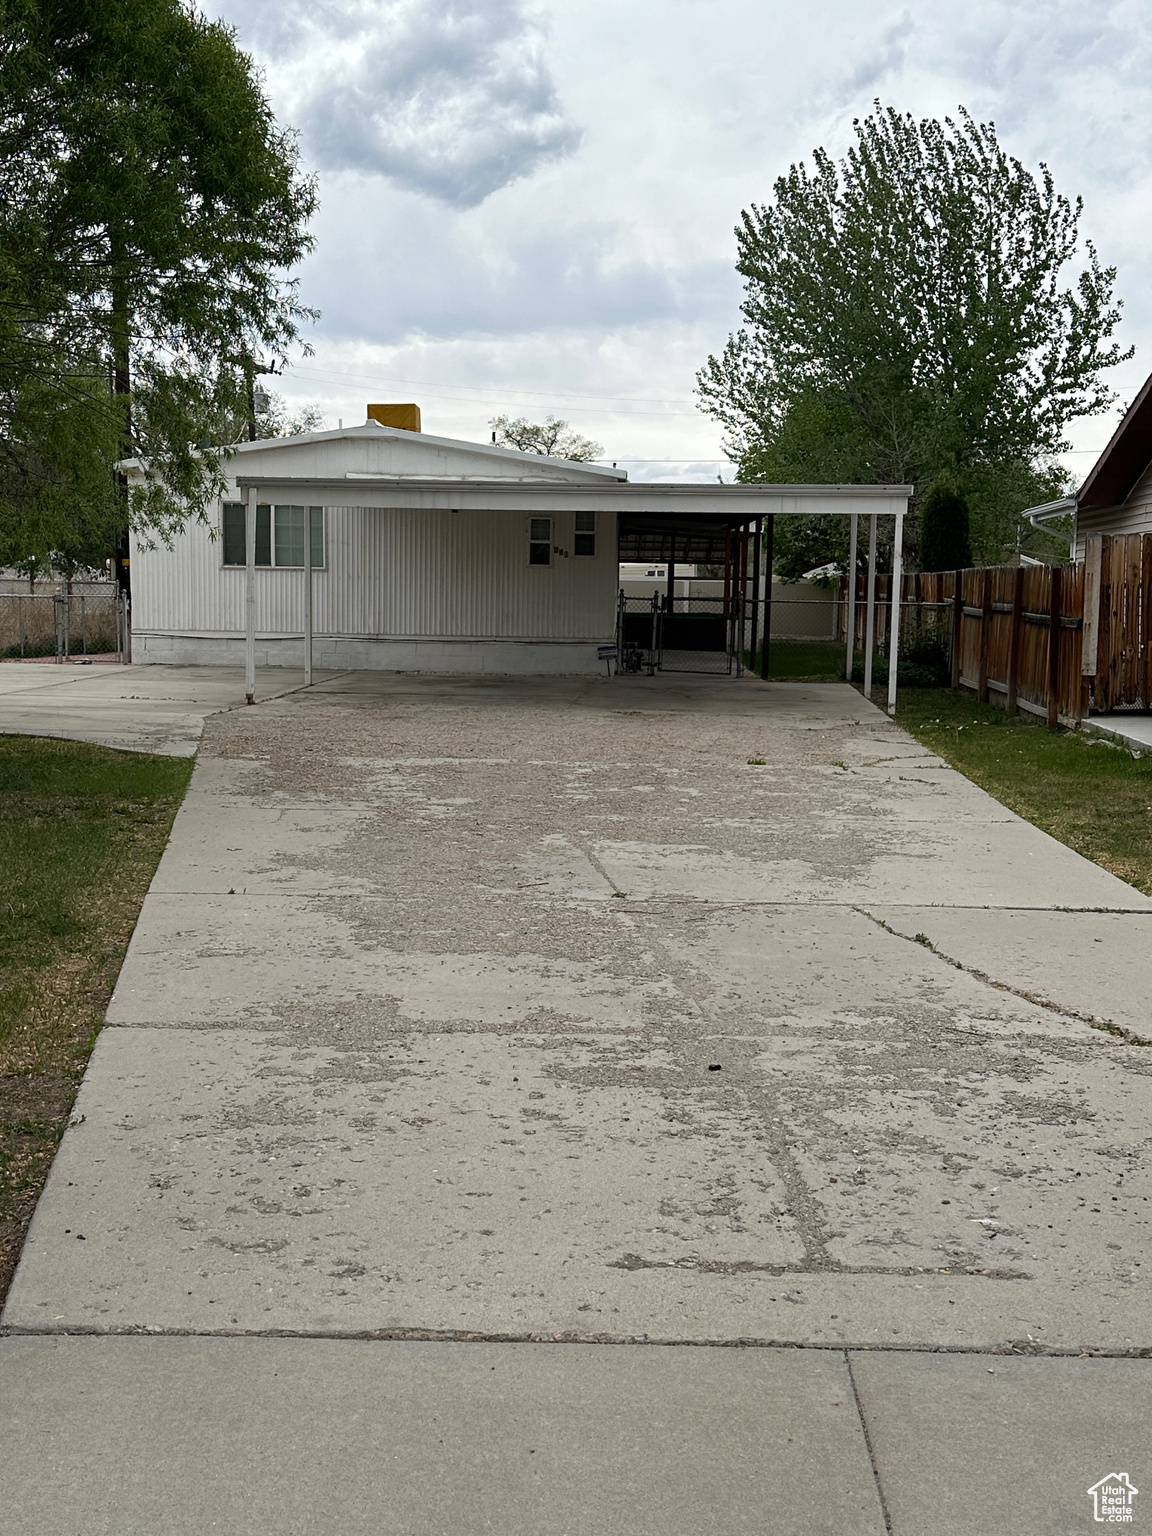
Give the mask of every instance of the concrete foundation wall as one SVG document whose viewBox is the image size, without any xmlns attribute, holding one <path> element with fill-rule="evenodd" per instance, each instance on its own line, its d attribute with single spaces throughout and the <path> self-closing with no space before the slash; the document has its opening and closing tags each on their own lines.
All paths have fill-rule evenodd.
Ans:
<svg viewBox="0 0 1152 1536">
<path fill-rule="evenodd" d="M 551 642 L 547 641 L 386 639 L 371 637 L 315 636 L 313 662 L 318 669 L 363 669 L 407 672 L 518 675 L 592 675 L 604 670 L 604 663 L 597 660 L 597 644 L 611 642 L 611 634 L 602 641 Z M 133 631 L 133 664 L 245 667 L 244 638 L 224 635 L 186 635 Z M 256 646 L 256 667 L 302 668 L 304 643 L 298 636 L 258 638 Z"/>
</svg>

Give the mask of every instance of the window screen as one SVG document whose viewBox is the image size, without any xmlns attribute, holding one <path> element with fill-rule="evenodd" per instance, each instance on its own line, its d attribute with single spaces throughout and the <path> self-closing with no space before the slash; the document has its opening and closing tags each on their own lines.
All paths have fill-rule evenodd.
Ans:
<svg viewBox="0 0 1152 1536">
<path fill-rule="evenodd" d="M 255 565 L 303 567 L 304 508 L 299 506 L 257 506 Z M 224 503 L 222 524 L 223 565 L 243 567 L 246 563 L 246 507 L 244 503 Z M 308 511 L 311 536 L 311 563 L 315 570 L 325 565 L 324 507 L 309 507 Z"/>
<path fill-rule="evenodd" d="M 305 507 L 293 505 L 276 505 L 274 509 L 275 519 L 275 564 L 279 566 L 302 567 L 304 563 L 304 537 Z"/>
<path fill-rule="evenodd" d="M 311 564 L 314 569 L 325 565 L 324 516 L 324 507 L 313 506 L 309 508 L 309 514 L 311 541 Z"/>
<path fill-rule="evenodd" d="M 304 564 L 304 541 L 305 513 L 307 509 L 311 543 L 310 564 L 315 569 L 324 566 L 324 509 L 320 507 L 305 508 L 297 505 L 276 505 L 275 510 L 275 566 L 302 568 Z"/>
<path fill-rule="evenodd" d="M 552 525 L 550 518 L 531 518 L 530 522 L 529 535 L 529 565 L 551 565 Z"/>
<path fill-rule="evenodd" d="M 245 507 L 243 503 L 225 503 L 223 510 L 222 534 L 223 548 L 223 564 L 227 566 L 242 566 L 246 564 L 245 534 L 246 528 Z"/>
<path fill-rule="evenodd" d="M 257 506 L 255 538 L 255 565 L 260 566 L 268 566 L 272 565 L 271 507 L 265 503 Z"/>
<path fill-rule="evenodd" d="M 246 566 L 246 507 L 244 503 L 225 503 L 223 510 L 223 565 L 228 566 Z M 257 509 L 255 563 L 258 567 L 271 565 L 271 507 L 261 504 Z"/>
<path fill-rule="evenodd" d="M 576 512 L 575 517 L 574 554 L 578 556 L 595 556 L 596 552 L 595 512 Z"/>
</svg>

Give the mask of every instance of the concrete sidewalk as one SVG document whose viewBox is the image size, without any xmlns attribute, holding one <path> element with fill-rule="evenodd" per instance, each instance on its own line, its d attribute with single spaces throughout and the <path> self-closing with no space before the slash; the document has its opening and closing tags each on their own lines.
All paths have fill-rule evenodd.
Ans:
<svg viewBox="0 0 1152 1536">
<path fill-rule="evenodd" d="M 183 668 L 163 666 L 123 666 L 113 663 L 50 663 L 0 662 L 0 734 L 18 734 L 77 740 L 124 750 L 188 757 L 196 753 L 205 719 L 211 714 L 245 705 L 243 672 L 235 668 Z M 257 674 L 257 701 L 279 696 L 303 686 L 303 672 L 284 669 L 260 669 Z M 332 673 L 316 673 L 317 678 L 332 677 Z"/>
<path fill-rule="evenodd" d="M 7 1472 L 18 1531 L 154 1530 L 157 1488 L 143 1473 L 153 1445 L 188 1529 L 368 1531 L 392 1508 L 400 1531 L 989 1531 L 1010 1512 L 1014 1532 L 1077 1530 L 1091 1518 L 1087 1487 L 1112 1470 L 1147 1475 L 1149 1367 L 1143 1359 L 1072 1359 L 1152 1350 L 1148 1287 L 1152 1054 L 1092 1024 L 1151 1033 L 1143 954 L 1152 902 L 1021 821 L 926 752 L 848 688 L 687 679 L 439 680 L 357 674 L 207 723 L 203 748 L 2 1316 L 0 1424 L 16 1448 Z M 57 1445 L 53 1488 L 99 1474 L 116 1515 L 80 1522 L 43 1481 L 43 1435 Z M 101 1403 L 133 1405 L 110 1425 Z"/>
</svg>

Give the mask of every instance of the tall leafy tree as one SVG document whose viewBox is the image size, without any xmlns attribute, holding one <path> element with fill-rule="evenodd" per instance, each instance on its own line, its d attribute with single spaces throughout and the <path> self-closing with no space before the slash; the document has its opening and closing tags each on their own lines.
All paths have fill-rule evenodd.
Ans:
<svg viewBox="0 0 1152 1536">
<path fill-rule="evenodd" d="M 1105 410 L 1114 396 L 1101 376 L 1128 355 L 1111 339 L 1121 313 L 1113 294 L 1116 269 L 1102 267 L 1092 243 L 1080 239 L 1081 203 L 1059 194 L 1045 165 L 1034 173 L 1000 147 L 993 123 L 977 123 L 963 108 L 955 119 L 919 121 L 877 103 L 874 113 L 855 123 L 855 143 L 838 163 L 823 148 L 775 182 L 773 201 L 746 209 L 737 228 L 738 269 L 745 278 L 744 326 L 700 372 L 697 385 L 704 407 L 724 424 L 741 479 L 804 482 L 950 483 L 968 498 L 977 553 L 991 559 L 1016 546 L 1018 511 L 1063 490 L 1064 478 L 1057 462 L 1069 421 Z M 824 544 L 796 529 L 800 559 L 841 554 L 845 531 L 825 524 Z M 789 559 L 787 519 L 780 527 L 786 565 Z"/>
<path fill-rule="evenodd" d="M 514 418 L 502 413 L 490 421 L 494 443 L 521 451 L 585 462 L 596 460 L 603 452 L 602 446 L 572 430 L 567 421 L 548 415 L 543 423 L 533 423 L 524 418 Z"/>
<path fill-rule="evenodd" d="M 256 369 L 282 363 L 311 313 L 301 303 L 291 270 L 312 245 L 306 227 L 316 203 L 314 183 L 300 175 L 294 139 L 276 125 L 253 67 L 228 27 L 205 19 L 185 0 L 0 0 L 0 436 L 9 464 L 0 507 L 0 541 L 26 518 L 35 500 L 58 510 L 62 532 L 83 468 L 115 438 L 114 457 L 139 456 L 149 468 L 147 482 L 120 514 L 165 533 L 201 511 L 222 485 L 219 458 L 202 452 L 220 421 L 244 406 Z M 46 389 L 68 396 L 81 411 L 74 459 L 52 467 L 21 403 L 29 390 Z"/>
</svg>

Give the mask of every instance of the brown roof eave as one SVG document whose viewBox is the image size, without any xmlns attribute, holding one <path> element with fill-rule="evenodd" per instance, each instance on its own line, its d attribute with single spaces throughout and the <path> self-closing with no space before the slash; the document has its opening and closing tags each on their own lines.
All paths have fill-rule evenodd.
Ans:
<svg viewBox="0 0 1152 1536">
<path fill-rule="evenodd" d="M 1152 459 L 1152 375 L 1150 375 L 1126 412 L 1077 494 L 1080 509 L 1111 507 L 1123 503 Z"/>
</svg>

